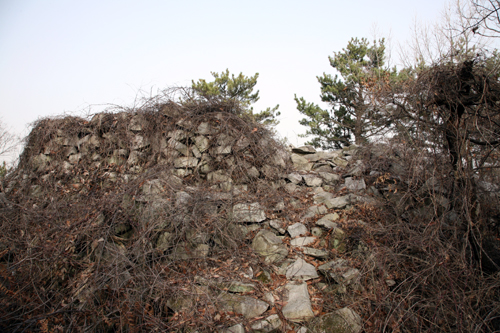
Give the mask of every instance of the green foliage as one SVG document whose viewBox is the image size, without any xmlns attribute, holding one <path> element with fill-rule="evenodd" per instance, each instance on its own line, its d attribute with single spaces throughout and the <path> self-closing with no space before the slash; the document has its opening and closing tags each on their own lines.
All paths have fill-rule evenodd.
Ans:
<svg viewBox="0 0 500 333">
<path fill-rule="evenodd" d="M 324 73 L 321 77 L 317 77 L 321 87 L 321 100 L 331 105 L 331 110 L 324 110 L 315 104 L 306 102 L 303 98 L 294 97 L 299 111 L 306 116 L 299 124 L 310 127 L 305 136 L 314 135 L 313 139 L 308 143 L 324 149 L 340 148 L 351 144 L 354 136 L 356 144 L 361 144 L 370 136 L 377 134 L 386 127 L 390 126 L 390 122 L 379 111 L 374 99 L 374 94 L 380 90 L 388 81 L 396 78 L 397 74 L 395 69 L 391 70 L 384 68 L 385 56 L 385 50 L 384 39 L 373 42 L 372 46 L 366 38 L 361 39 L 353 38 L 341 52 L 334 52 L 334 56 L 329 58 L 330 64 L 341 76 Z"/>
<path fill-rule="evenodd" d="M 251 116 L 255 120 L 264 124 L 275 125 L 279 122 L 276 118 L 281 114 L 278 110 L 279 105 L 254 114 L 252 104 L 259 100 L 259 91 L 253 92 L 255 86 L 259 75 L 258 73 L 250 77 L 245 76 L 241 73 L 237 76 L 231 74 L 227 68 L 226 71 L 221 73 L 211 72 L 215 80 L 211 82 L 201 79 L 196 82 L 192 80 L 192 88 L 197 95 L 208 100 L 219 99 L 223 101 L 236 101 L 241 107 L 245 113 Z"/>
</svg>

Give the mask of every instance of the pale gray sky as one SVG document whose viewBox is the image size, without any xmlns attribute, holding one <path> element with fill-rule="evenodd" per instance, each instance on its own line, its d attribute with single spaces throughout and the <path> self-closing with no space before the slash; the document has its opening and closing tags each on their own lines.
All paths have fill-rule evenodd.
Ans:
<svg viewBox="0 0 500 333">
<path fill-rule="evenodd" d="M 41 117 L 65 114 L 82 115 L 86 110 L 99 111 L 102 104 L 132 105 L 139 90 L 156 92 L 172 85 L 190 85 L 192 79 L 211 79 L 210 71 L 220 72 L 228 68 L 232 73 L 250 75 L 261 73 L 256 87 L 260 92 L 261 100 L 254 106 L 257 111 L 280 103 L 281 123 L 276 130 L 296 146 L 305 140 L 295 137 L 306 129 L 297 123 L 302 117 L 295 108 L 294 93 L 313 102 L 319 103 L 319 86 L 315 77 L 325 72 L 333 73 L 328 61 L 328 56 L 346 46 L 351 37 L 367 37 L 372 39 L 375 25 L 381 38 L 390 35 L 393 46 L 408 39 L 412 22 L 416 19 L 431 22 L 439 18 L 447 0 L 399 0 L 319 1 L 269 0 L 240 1 L 100 0 L 73 1 L 61 0 L 0 0 L 0 120 L 13 131 L 22 135 L 28 134 L 28 124 Z"/>
</svg>

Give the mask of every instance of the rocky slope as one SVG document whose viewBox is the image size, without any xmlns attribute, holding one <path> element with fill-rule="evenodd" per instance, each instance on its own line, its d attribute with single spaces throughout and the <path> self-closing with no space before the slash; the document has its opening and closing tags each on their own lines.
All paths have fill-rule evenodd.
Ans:
<svg viewBox="0 0 500 333">
<path fill-rule="evenodd" d="M 185 331 L 253 332 L 291 331 L 298 332 L 359 332 L 370 327 L 369 309 L 363 308 L 373 285 L 386 291 L 396 285 L 396 277 L 382 267 L 376 278 L 367 276 L 367 265 L 374 262 L 368 235 L 372 222 L 362 218 L 374 215 L 387 200 L 399 201 L 397 190 L 400 185 L 394 175 L 406 172 L 396 157 L 389 158 L 376 150 L 368 151 L 356 147 L 330 152 L 319 152 L 308 146 L 296 148 L 284 148 L 266 128 L 232 112 L 228 105 L 196 105 L 188 107 L 171 102 L 140 112 L 101 113 L 88 120 L 77 118 L 46 119 L 38 122 L 29 137 L 18 168 L 5 180 L 0 199 L 3 221 L 1 239 L 2 326 L 11 330 L 67 331 L 71 330 L 112 331 L 174 330 Z M 384 158 L 385 164 L 369 164 L 362 158 L 367 156 Z M 429 183 L 421 187 L 423 197 L 429 190 Z M 444 207 L 448 204 L 443 196 L 438 206 Z"/>
</svg>

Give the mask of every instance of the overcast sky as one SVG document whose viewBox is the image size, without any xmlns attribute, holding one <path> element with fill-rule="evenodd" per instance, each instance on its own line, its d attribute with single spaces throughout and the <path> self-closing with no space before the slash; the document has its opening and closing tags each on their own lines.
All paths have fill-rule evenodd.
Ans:
<svg viewBox="0 0 500 333">
<path fill-rule="evenodd" d="M 351 37 L 366 37 L 373 39 L 374 29 L 380 37 L 390 36 L 393 48 L 409 38 L 411 26 L 415 19 L 430 22 L 438 20 L 447 0 L 332 1 L 314 0 L 306 1 L 282 0 L 252 1 L 149 0 L 133 1 L 92 0 L 80 1 L 54 0 L 0 0 L 0 120 L 15 133 L 27 136 L 30 123 L 42 117 L 65 114 L 80 115 L 101 110 L 104 104 L 132 105 L 139 91 L 156 94 L 158 90 L 177 85 L 189 86 L 192 79 L 211 79 L 210 71 L 221 72 L 227 68 L 234 74 L 242 72 L 246 75 L 260 74 L 256 88 L 260 91 L 261 100 L 254 106 L 257 111 L 280 103 L 281 117 L 277 132 L 296 146 L 304 141 L 295 135 L 306 131 L 298 122 L 302 117 L 295 107 L 294 94 L 305 97 L 309 101 L 319 103 L 319 85 L 315 77 L 325 72 L 333 73 L 328 61 L 328 56 L 346 46 Z"/>
</svg>

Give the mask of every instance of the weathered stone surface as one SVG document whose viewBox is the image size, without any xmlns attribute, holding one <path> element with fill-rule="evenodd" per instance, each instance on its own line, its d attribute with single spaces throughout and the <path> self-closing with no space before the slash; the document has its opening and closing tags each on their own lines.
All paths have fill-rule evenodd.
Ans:
<svg viewBox="0 0 500 333">
<path fill-rule="evenodd" d="M 246 332 L 244 326 L 241 324 L 236 324 L 238 325 L 234 325 L 222 331 L 222 333 L 244 333 Z"/>
<path fill-rule="evenodd" d="M 187 138 L 187 134 L 185 131 L 181 130 L 174 130 L 167 133 L 167 137 L 170 138 L 175 139 L 173 140 L 179 141 L 183 140 Z"/>
<path fill-rule="evenodd" d="M 146 127 L 147 123 L 145 120 L 143 115 L 142 114 L 138 114 L 134 116 L 133 116 L 130 121 L 129 128 L 130 131 L 138 132 L 143 130 Z"/>
<path fill-rule="evenodd" d="M 319 277 L 314 266 L 308 263 L 304 259 L 298 258 L 287 270 L 286 275 L 287 279 L 293 279 L 298 280 L 305 281 Z"/>
<path fill-rule="evenodd" d="M 300 223 L 296 223 L 292 225 L 290 225 L 287 229 L 288 233 L 289 233 L 291 238 L 294 238 L 303 235 L 305 235 L 308 231 L 304 224 Z"/>
<path fill-rule="evenodd" d="M 203 122 L 198 125 L 197 132 L 198 134 L 207 135 L 212 133 L 212 129 L 210 123 L 204 122 Z"/>
<path fill-rule="evenodd" d="M 315 205 L 308 208 L 305 215 L 303 217 L 304 219 L 313 217 L 317 215 L 327 214 L 327 210 L 326 206 L 322 205 Z"/>
<path fill-rule="evenodd" d="M 298 185 L 297 185 L 293 183 L 287 183 L 284 187 L 285 191 L 290 194 L 294 193 L 299 188 Z"/>
<path fill-rule="evenodd" d="M 346 160 L 339 157 L 337 157 L 333 159 L 333 161 L 336 165 L 341 167 L 344 168 L 348 166 L 348 161 L 346 161 Z"/>
<path fill-rule="evenodd" d="M 251 327 L 253 331 L 252 332 L 258 333 L 262 332 L 263 333 L 267 333 L 275 331 L 273 330 L 277 330 L 281 327 L 282 323 L 278 315 L 274 314 L 266 318 L 258 321 L 254 323 Z"/>
<path fill-rule="evenodd" d="M 324 202 L 326 206 L 330 209 L 340 209 L 344 208 L 349 204 L 351 203 L 351 197 L 350 195 L 346 195 L 344 196 L 338 197 L 327 200 Z"/>
<path fill-rule="evenodd" d="M 195 168 L 198 164 L 199 160 L 197 158 L 193 157 L 179 157 L 174 160 L 174 164 L 175 168 Z"/>
<path fill-rule="evenodd" d="M 319 177 L 315 175 L 309 174 L 307 174 L 302 176 L 307 186 L 313 187 L 317 187 L 321 186 L 323 182 L 322 178 Z"/>
<path fill-rule="evenodd" d="M 309 145 L 304 145 L 304 146 L 293 148 L 292 147 L 292 151 L 293 153 L 302 154 L 312 154 L 316 153 L 316 149 L 313 146 Z"/>
<path fill-rule="evenodd" d="M 309 163 L 309 161 L 300 155 L 296 154 L 292 154 L 291 157 L 292 162 L 294 166 L 297 170 L 301 170 L 310 171 L 312 168 L 313 164 L 311 163 Z"/>
<path fill-rule="evenodd" d="M 292 282 L 285 286 L 288 292 L 288 300 L 287 304 L 283 307 L 282 312 L 285 318 L 293 322 L 298 322 L 307 321 L 314 317 L 314 314 L 312 310 L 309 294 L 307 289 L 307 285 L 304 281 L 303 283 Z"/>
<path fill-rule="evenodd" d="M 318 173 L 331 173 L 333 172 L 333 168 L 330 164 L 318 163 L 313 165 L 312 170 L 313 170 Z"/>
<path fill-rule="evenodd" d="M 179 243 L 173 247 L 169 257 L 175 260 L 184 260 L 198 258 L 203 258 L 207 257 L 210 249 L 209 245 L 205 244 L 199 244 L 194 247 L 192 247 L 188 244 L 183 243 Z"/>
<path fill-rule="evenodd" d="M 204 136 L 198 136 L 194 138 L 195 142 L 195 145 L 201 153 L 205 152 L 209 147 L 209 139 Z"/>
<path fill-rule="evenodd" d="M 131 145 L 131 149 L 134 150 L 141 150 L 149 146 L 150 144 L 148 140 L 142 136 L 140 135 L 135 135 L 132 140 Z"/>
<path fill-rule="evenodd" d="M 304 254 L 318 258 L 323 259 L 328 258 L 330 254 L 329 251 L 320 249 L 305 247 L 302 248 Z"/>
<path fill-rule="evenodd" d="M 309 245 L 315 242 L 318 239 L 315 237 L 300 237 L 290 240 L 290 245 L 294 246 L 298 246 L 300 247 Z"/>
<path fill-rule="evenodd" d="M 332 222 L 337 220 L 341 217 L 336 213 L 332 213 L 334 214 L 328 214 L 323 217 L 316 222 L 316 225 L 323 227 L 327 229 L 333 229 L 337 227 L 337 223 Z"/>
<path fill-rule="evenodd" d="M 266 302 L 247 296 L 242 296 L 224 293 L 219 298 L 222 304 L 223 308 L 227 311 L 233 311 L 237 313 L 241 314 L 246 318 L 250 319 L 259 316 L 267 310 L 269 306 Z"/>
<path fill-rule="evenodd" d="M 356 312 L 351 309 L 346 307 L 338 310 L 332 313 L 326 314 L 312 320 L 309 327 L 310 331 L 314 333 L 324 333 L 328 332 L 341 333 L 359 333 L 363 330 L 362 319 Z"/>
<path fill-rule="evenodd" d="M 321 273 L 329 280 L 336 283 L 346 285 L 350 284 L 356 281 L 360 275 L 360 273 L 358 269 L 347 266 L 348 262 L 345 260 L 340 258 L 324 264 L 318 267 L 318 271 Z"/>
<path fill-rule="evenodd" d="M 359 179 L 355 179 L 351 177 L 347 177 L 345 180 L 345 184 L 348 190 L 353 191 L 357 191 L 366 189 L 366 185 L 364 180 L 363 178 Z"/>
<path fill-rule="evenodd" d="M 259 231 L 252 241 L 252 248 L 260 255 L 265 257 L 265 261 L 269 263 L 277 262 L 282 260 L 288 255 L 288 251 L 285 245 L 275 234 L 268 230 L 263 230 Z"/>
<path fill-rule="evenodd" d="M 287 175 L 287 179 L 291 182 L 295 184 L 299 184 L 303 180 L 302 176 L 298 173 L 291 173 Z"/>
<path fill-rule="evenodd" d="M 161 193 L 164 191 L 163 185 L 160 179 L 154 179 L 152 180 L 146 181 L 142 187 L 142 190 L 145 195 L 153 195 Z"/>
<path fill-rule="evenodd" d="M 281 234 L 283 234 L 287 231 L 283 228 L 283 222 L 275 219 L 270 221 L 270 226 L 275 229 Z"/>
<path fill-rule="evenodd" d="M 322 160 L 328 160 L 338 156 L 338 153 L 334 151 L 330 152 L 318 152 L 311 154 L 305 154 L 304 157 L 305 158 L 309 161 L 312 162 L 314 162 Z"/>
<path fill-rule="evenodd" d="M 236 222 L 261 222 L 265 220 L 266 216 L 264 211 L 258 202 L 249 204 L 245 203 L 237 204 L 233 206 L 233 220 Z"/>
<path fill-rule="evenodd" d="M 232 179 L 227 174 L 224 170 L 217 170 L 213 172 L 209 172 L 207 175 L 207 179 L 208 181 L 213 183 L 228 182 L 232 182 Z"/>
<path fill-rule="evenodd" d="M 240 151 L 246 148 L 250 145 L 250 142 L 248 138 L 244 136 L 241 136 L 236 142 L 234 146 L 234 148 L 236 151 Z"/>
<path fill-rule="evenodd" d="M 334 196 L 333 194 L 329 192 L 324 191 L 316 194 L 315 193 L 314 200 L 315 204 L 321 204 L 326 202 L 334 198 Z"/>
<path fill-rule="evenodd" d="M 175 150 L 181 154 L 185 156 L 189 156 L 190 155 L 190 151 L 188 147 L 184 144 L 172 138 L 168 141 L 167 146 L 170 148 Z"/>
</svg>

